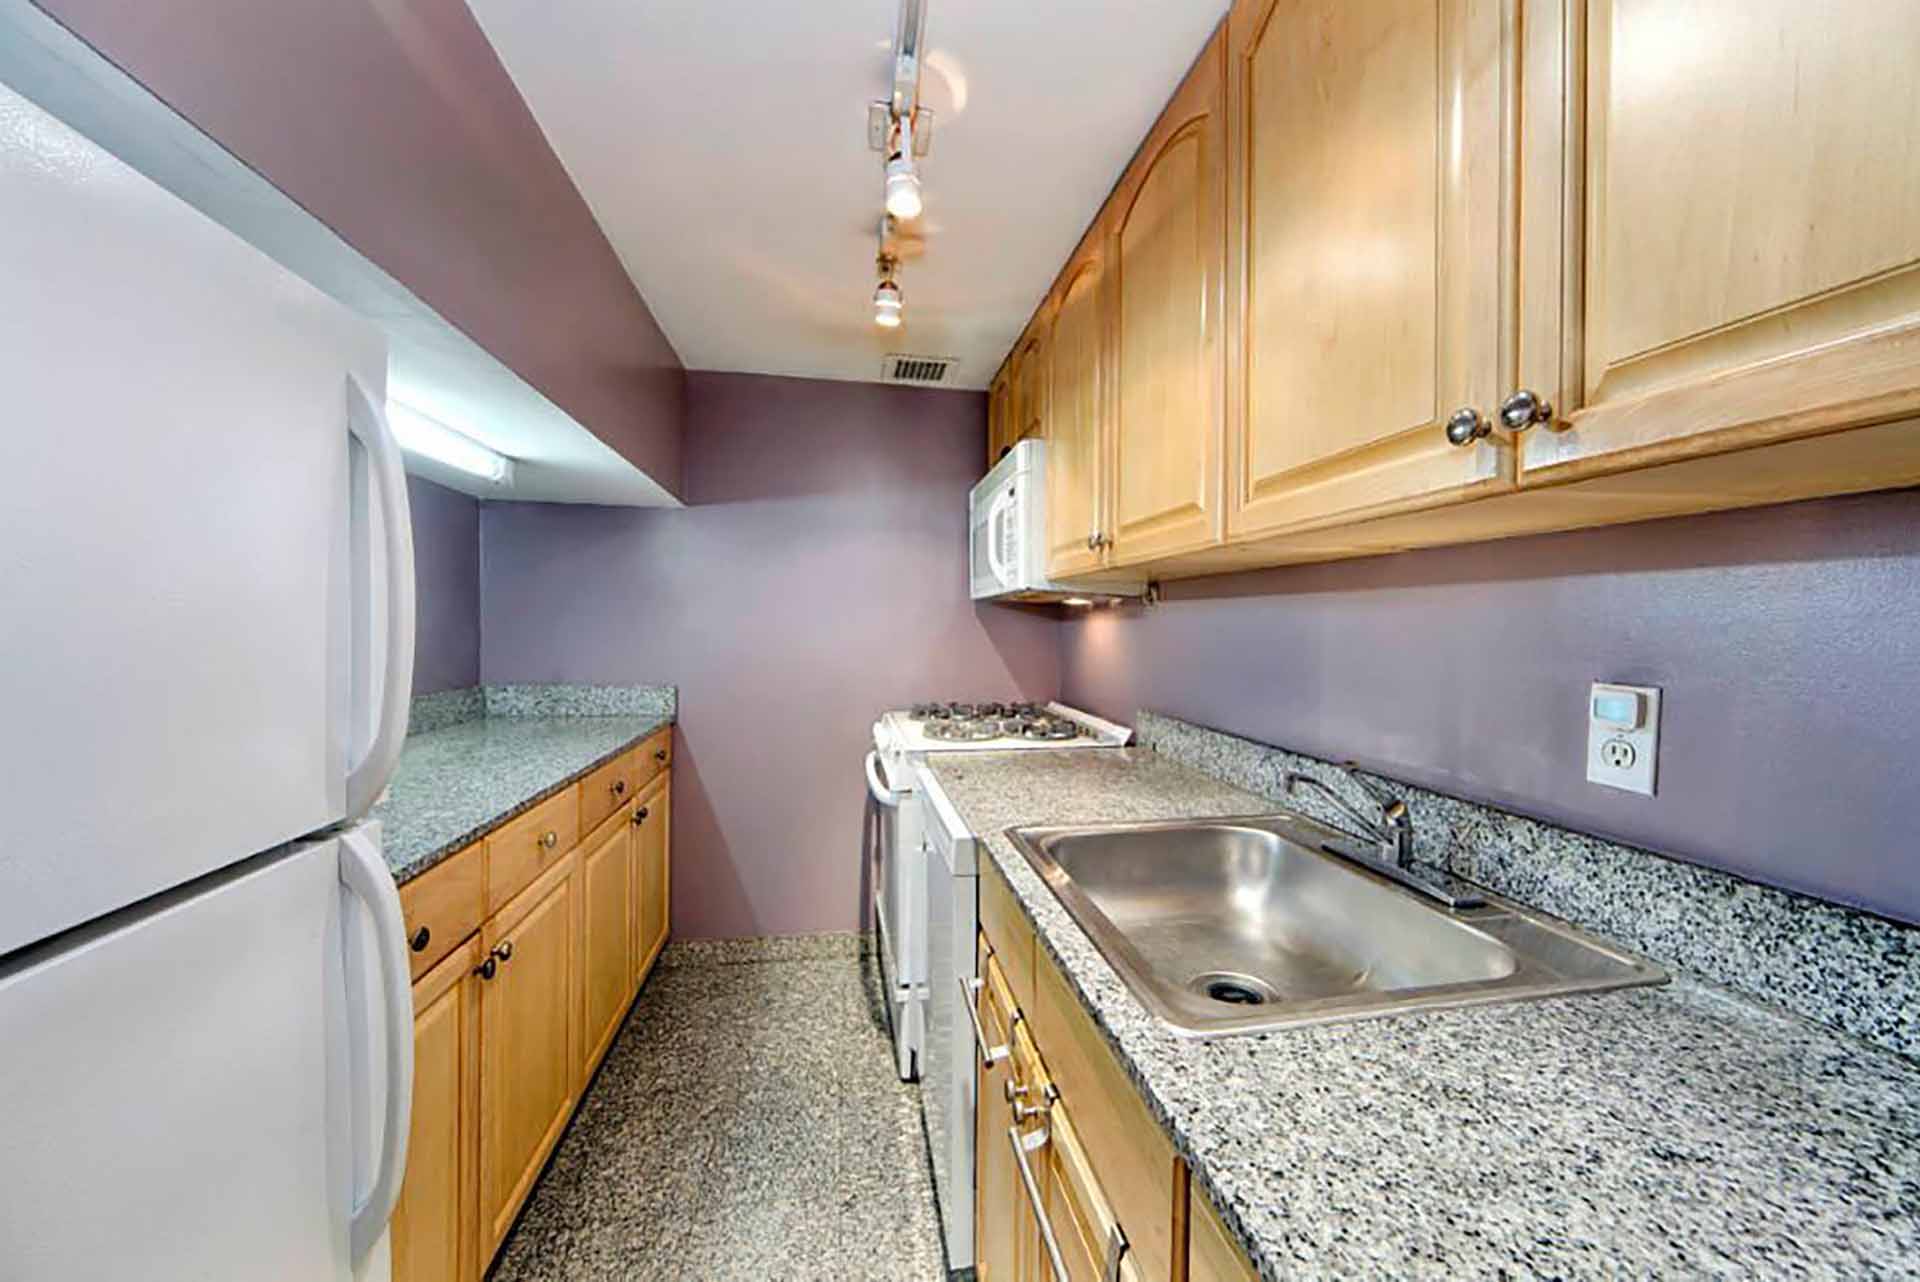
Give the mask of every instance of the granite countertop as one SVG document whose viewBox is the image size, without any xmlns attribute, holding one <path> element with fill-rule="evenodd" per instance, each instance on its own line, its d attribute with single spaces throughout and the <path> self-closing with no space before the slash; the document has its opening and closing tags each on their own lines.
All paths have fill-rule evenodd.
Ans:
<svg viewBox="0 0 1920 1282">
<path fill-rule="evenodd" d="M 531 807 L 671 722 L 669 716 L 651 715 L 484 717 L 408 736 L 387 794 L 371 811 L 383 826 L 383 850 L 397 882 L 404 884 L 490 828 Z"/>
<path fill-rule="evenodd" d="M 1142 749 L 933 755 L 934 775 L 1014 890 L 1048 950 L 1264 1278 L 1737 1276 L 1911 1277 L 1920 1272 L 1920 1068 L 1908 1060 L 1683 976 L 1667 986 L 1419 1014 L 1200 1042 L 1176 1037 L 1144 1009 L 1003 833 L 1011 826 L 1271 812 L 1272 803 Z"/>
</svg>

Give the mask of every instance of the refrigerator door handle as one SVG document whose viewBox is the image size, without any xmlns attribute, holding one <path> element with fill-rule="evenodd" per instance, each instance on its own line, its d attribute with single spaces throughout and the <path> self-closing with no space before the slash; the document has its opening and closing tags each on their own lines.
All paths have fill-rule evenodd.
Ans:
<svg viewBox="0 0 1920 1282">
<path fill-rule="evenodd" d="M 346 816 L 349 821 L 365 815 L 389 782 L 406 734 L 410 702 L 415 632 L 415 571 L 408 500 L 401 453 L 384 416 L 356 377 L 348 376 L 349 432 L 364 445 L 370 464 L 370 490 L 377 493 L 385 536 L 386 622 L 384 676 L 374 732 L 365 756 L 351 768 L 346 781 Z M 369 607 L 364 612 L 370 629 L 373 613 Z"/>
<path fill-rule="evenodd" d="M 402 911 L 395 883 L 376 845 L 362 832 L 348 829 L 340 834 L 340 880 L 365 905 L 373 921 L 380 964 L 387 1066 L 383 1128 L 377 1165 L 365 1197 L 355 1204 L 349 1231 L 353 1260 L 362 1260 L 385 1230 L 398 1199 L 405 1170 L 410 1127 L 414 1069 L 411 982 Z"/>
</svg>

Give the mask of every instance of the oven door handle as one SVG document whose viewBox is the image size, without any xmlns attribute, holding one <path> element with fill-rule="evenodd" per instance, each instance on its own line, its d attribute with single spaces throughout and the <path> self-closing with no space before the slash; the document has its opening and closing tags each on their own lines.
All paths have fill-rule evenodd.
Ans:
<svg viewBox="0 0 1920 1282">
<path fill-rule="evenodd" d="M 880 777 L 877 751 L 868 751 L 865 760 L 865 772 L 870 793 L 875 802 L 887 808 L 897 808 L 902 802 L 906 794 L 889 789 Z"/>
</svg>

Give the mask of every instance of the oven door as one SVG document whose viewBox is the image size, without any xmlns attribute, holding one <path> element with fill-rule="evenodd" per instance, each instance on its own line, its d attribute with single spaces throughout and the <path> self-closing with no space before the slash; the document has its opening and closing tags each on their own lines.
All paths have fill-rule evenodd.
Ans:
<svg viewBox="0 0 1920 1282">
<path fill-rule="evenodd" d="M 869 753 L 866 760 L 867 785 L 877 813 L 872 884 L 877 956 L 896 1055 L 896 1071 L 901 1080 L 918 1080 L 924 1036 L 925 956 L 924 951 L 924 857 L 917 802 L 910 789 L 893 788 L 877 751 Z"/>
</svg>

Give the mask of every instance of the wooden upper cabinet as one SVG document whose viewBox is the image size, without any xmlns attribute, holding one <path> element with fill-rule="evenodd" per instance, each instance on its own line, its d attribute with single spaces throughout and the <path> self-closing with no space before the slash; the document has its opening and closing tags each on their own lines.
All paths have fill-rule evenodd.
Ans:
<svg viewBox="0 0 1920 1282">
<path fill-rule="evenodd" d="M 1920 6 L 1909 0 L 1857 0 L 1838 9 L 1791 0 L 1726 0 L 1681 6 L 1654 0 L 1565 0 L 1528 6 L 1524 96 L 1520 380 L 1552 402 L 1561 430 L 1532 429 L 1522 441 L 1524 480 L 1544 484 L 1920 414 L 1920 84 L 1912 63 L 1920 42 Z"/>
<path fill-rule="evenodd" d="M 1112 502 L 1108 520 L 1111 564 L 1127 565 L 1212 545 L 1222 537 L 1221 493 L 1225 373 L 1222 316 L 1225 249 L 1225 27 L 1211 39 L 1118 185 L 1112 205 L 1110 290 L 1115 314 Z"/>
<path fill-rule="evenodd" d="M 1047 435 L 1048 401 L 1050 370 L 1047 338 L 1050 322 L 1047 304 L 1043 304 L 1016 348 L 1013 363 L 1013 388 L 1011 399 L 1014 417 L 1009 444 L 1029 436 L 1041 437 Z"/>
<path fill-rule="evenodd" d="M 1104 549 L 1095 542 L 1105 529 L 1104 495 L 1109 394 L 1108 359 L 1108 319 L 1105 304 L 1106 257 L 1103 237 L 1091 234 L 1059 283 L 1049 348 L 1051 381 L 1049 402 L 1046 475 L 1048 573 L 1057 578 L 1096 570 L 1104 561 Z"/>
<path fill-rule="evenodd" d="M 987 468 L 994 466 L 1018 438 L 1015 432 L 1012 402 L 1012 378 L 1010 365 L 1002 368 L 991 384 L 988 407 L 988 435 Z"/>
<path fill-rule="evenodd" d="M 1498 433 L 1457 448 L 1445 436 L 1447 418 L 1464 407 L 1490 416 L 1501 389 L 1502 326 L 1513 324 L 1502 290 L 1511 266 L 1511 202 L 1502 198 L 1513 156 L 1502 99 L 1512 71 L 1499 0 L 1408 0 L 1392 4 L 1349 0 L 1236 0 L 1228 19 L 1229 309 L 1228 530 L 1233 535 L 1274 532 L 1429 506 L 1512 485 L 1511 444 Z"/>
</svg>

